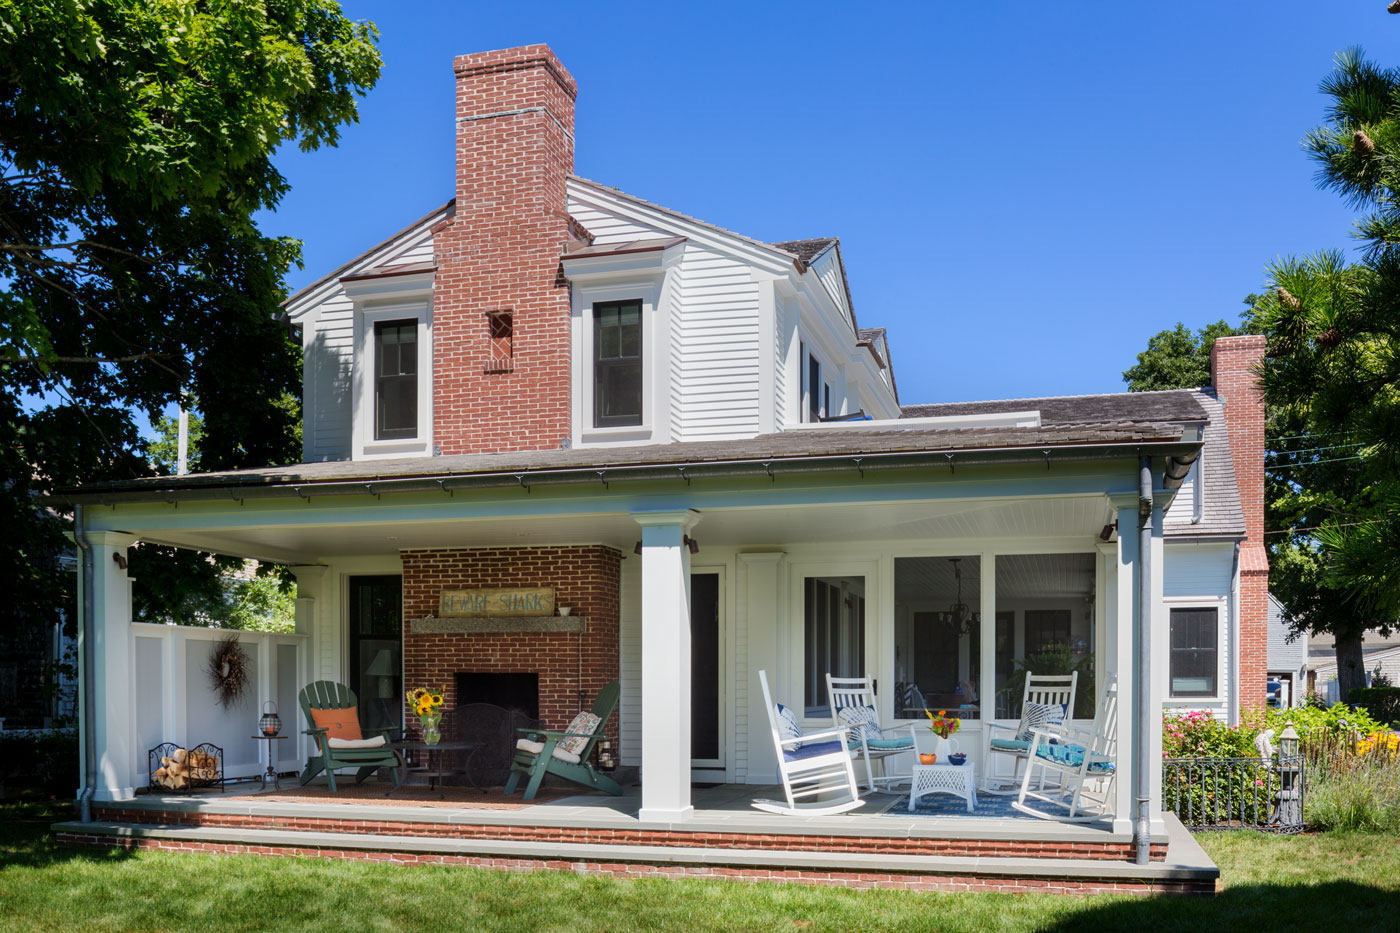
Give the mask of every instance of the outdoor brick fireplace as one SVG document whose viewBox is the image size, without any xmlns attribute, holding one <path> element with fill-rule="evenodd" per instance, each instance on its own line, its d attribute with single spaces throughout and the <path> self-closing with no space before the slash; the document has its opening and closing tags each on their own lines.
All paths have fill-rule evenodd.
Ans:
<svg viewBox="0 0 1400 933">
<path fill-rule="evenodd" d="M 405 686 L 443 686 L 446 708 L 453 709 L 463 701 L 513 705 L 506 694 L 494 700 L 479 692 L 469 697 L 458 697 L 458 674 L 532 674 L 538 677 L 538 715 L 544 728 L 563 729 L 580 709 L 587 709 L 600 689 L 619 676 L 619 583 L 621 554 L 615 549 L 600 545 L 573 546 L 402 551 L 405 632 L 404 637 Z M 415 622 L 435 617 L 443 589 L 500 588 L 505 587 L 553 587 L 557 605 L 571 607 L 572 615 L 585 621 L 584 632 L 558 631 L 427 632 L 415 629 Z M 616 743 L 617 721 L 614 716 L 607 729 Z"/>
</svg>

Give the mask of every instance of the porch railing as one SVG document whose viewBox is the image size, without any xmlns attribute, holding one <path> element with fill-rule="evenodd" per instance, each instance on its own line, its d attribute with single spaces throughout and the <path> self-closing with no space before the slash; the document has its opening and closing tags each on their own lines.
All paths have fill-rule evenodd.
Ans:
<svg viewBox="0 0 1400 933">
<path fill-rule="evenodd" d="M 1279 833 L 1296 833 L 1304 828 L 1304 760 L 1302 755 L 1280 756 L 1272 758 L 1189 758 L 1167 759 L 1163 761 L 1163 809 L 1173 811 L 1186 827 L 1194 830 L 1248 828 Z"/>
</svg>

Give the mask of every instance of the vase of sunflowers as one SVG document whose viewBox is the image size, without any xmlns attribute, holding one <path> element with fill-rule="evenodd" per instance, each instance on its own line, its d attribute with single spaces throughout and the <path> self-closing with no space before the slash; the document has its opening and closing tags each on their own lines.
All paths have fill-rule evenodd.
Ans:
<svg viewBox="0 0 1400 933">
<path fill-rule="evenodd" d="M 409 690 L 406 694 L 410 709 L 419 718 L 422 734 L 422 741 L 428 745 L 437 745 L 441 738 L 440 725 L 444 700 L 442 687 L 434 689 L 420 687 Z"/>
<path fill-rule="evenodd" d="M 948 756 L 959 751 L 958 743 L 950 737 L 960 730 L 961 720 L 955 716 L 949 716 L 945 710 L 941 710 L 936 714 L 925 708 L 926 715 L 930 721 L 930 730 L 933 734 L 933 752 L 939 762 L 946 762 Z"/>
</svg>

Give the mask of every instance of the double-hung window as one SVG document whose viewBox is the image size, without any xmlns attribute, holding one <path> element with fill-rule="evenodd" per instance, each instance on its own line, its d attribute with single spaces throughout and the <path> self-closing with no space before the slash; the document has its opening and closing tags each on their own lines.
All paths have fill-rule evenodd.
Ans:
<svg viewBox="0 0 1400 933">
<path fill-rule="evenodd" d="M 814 355 L 808 355 L 808 421 L 814 423 L 820 421 L 823 413 L 821 389 L 822 385 L 821 372 L 821 364 Z"/>
<path fill-rule="evenodd" d="M 1169 664 L 1170 696 L 1175 697 L 1213 697 L 1218 695 L 1218 610 L 1214 608 L 1172 608 L 1170 612 L 1170 657 Z"/>
<path fill-rule="evenodd" d="M 594 303 L 594 318 L 593 375 L 594 427 L 637 426 L 643 422 L 642 304 L 639 300 Z"/>
<path fill-rule="evenodd" d="M 374 436 L 376 440 L 416 438 L 418 429 L 418 320 L 380 321 L 374 325 L 374 383 L 375 415 Z"/>
</svg>

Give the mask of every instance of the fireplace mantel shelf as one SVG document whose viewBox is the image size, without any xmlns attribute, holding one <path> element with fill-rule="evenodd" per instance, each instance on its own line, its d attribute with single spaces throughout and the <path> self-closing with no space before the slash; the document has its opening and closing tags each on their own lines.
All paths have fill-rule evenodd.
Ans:
<svg viewBox="0 0 1400 933">
<path fill-rule="evenodd" d="M 509 633 L 583 633 L 586 629 L 586 617 L 571 615 L 567 616 L 509 617 L 426 617 L 411 621 L 411 631 L 416 634 L 437 634 L 441 633 L 464 634 Z"/>
</svg>

